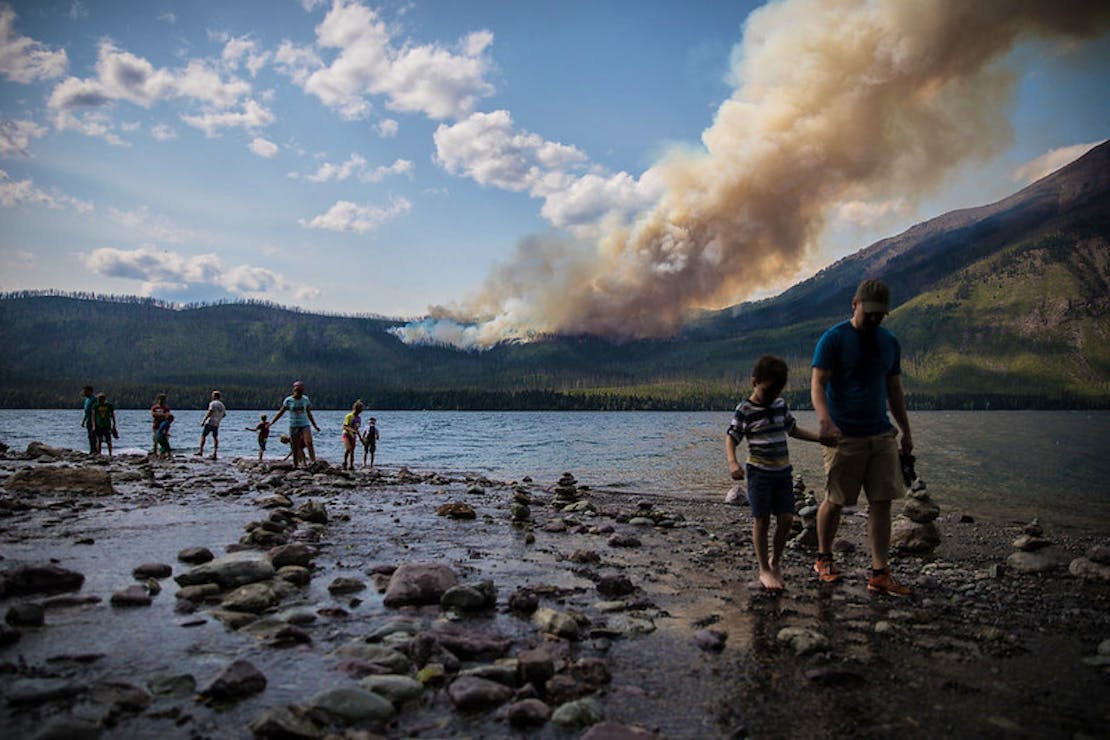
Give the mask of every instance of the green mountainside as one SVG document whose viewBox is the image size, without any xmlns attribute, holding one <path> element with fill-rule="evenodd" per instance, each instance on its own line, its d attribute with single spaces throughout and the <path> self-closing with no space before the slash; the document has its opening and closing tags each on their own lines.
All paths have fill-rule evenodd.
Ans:
<svg viewBox="0 0 1110 740">
<path fill-rule="evenodd" d="M 506 344 L 481 352 L 404 345 L 387 331 L 400 322 L 384 318 L 317 315 L 258 302 L 175 308 L 146 299 L 24 293 L 0 296 L 0 340 L 5 348 L 0 368 L 5 380 L 0 407 L 69 407 L 86 381 L 108 392 L 120 407 L 146 406 L 163 389 L 178 407 L 201 406 L 211 388 L 220 388 L 233 408 L 270 408 L 286 394 L 292 379 L 304 379 L 318 408 L 344 408 L 360 396 L 370 408 L 726 409 L 734 404 L 755 358 L 768 351 L 786 357 L 792 369 L 787 398 L 796 406 L 808 406 L 809 360 L 816 340 L 828 325 L 848 317 L 853 287 L 865 276 L 883 277 L 894 290 L 895 308 L 886 323 L 903 341 L 905 385 L 912 406 L 960 408 L 1110 407 L 1110 144 L 1103 144 L 1072 164 L 996 204 L 948 213 L 860 251 L 774 298 L 699 315 L 674 339 L 616 343 L 595 337 L 553 337 L 527 344 Z"/>
</svg>

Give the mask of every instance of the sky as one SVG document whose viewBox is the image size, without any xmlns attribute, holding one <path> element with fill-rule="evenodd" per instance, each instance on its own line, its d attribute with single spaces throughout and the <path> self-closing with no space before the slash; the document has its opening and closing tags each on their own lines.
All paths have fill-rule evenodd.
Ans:
<svg viewBox="0 0 1110 740">
<path fill-rule="evenodd" d="M 154 1 L 38 0 L 0 4 L 0 291 L 48 289 L 154 297 L 172 302 L 260 299 L 319 312 L 423 318 L 405 338 L 470 345 L 560 330 L 665 335 L 690 308 L 717 308 L 779 292 L 847 254 L 953 208 L 985 204 L 1006 196 L 1106 139 L 1110 111 L 1110 13 L 1067 1 L 1048 19 L 1030 2 L 977 4 L 999 9 L 970 18 L 956 0 L 780 0 L 774 3 L 631 0 L 360 2 L 356 0 Z"/>
</svg>

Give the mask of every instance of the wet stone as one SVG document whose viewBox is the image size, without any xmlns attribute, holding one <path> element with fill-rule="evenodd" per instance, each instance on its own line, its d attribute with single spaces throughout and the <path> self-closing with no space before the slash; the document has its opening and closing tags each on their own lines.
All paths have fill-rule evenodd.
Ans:
<svg viewBox="0 0 1110 740">
<path fill-rule="evenodd" d="M 289 740 L 313 740 L 324 736 L 324 732 L 311 721 L 300 707 L 279 706 L 266 709 L 249 722 L 248 728 L 256 738 L 283 738 Z"/>
<path fill-rule="evenodd" d="M 396 675 L 373 675 L 360 680 L 359 685 L 366 690 L 383 697 L 398 706 L 410 701 L 418 700 L 424 692 L 424 685 L 419 681 L 408 676 Z"/>
<path fill-rule="evenodd" d="M 178 560 L 185 563 L 197 565 L 206 563 L 211 561 L 215 558 L 213 554 L 207 547 L 190 547 L 180 551 L 177 556 Z"/>
<path fill-rule="evenodd" d="M 476 518 L 476 512 L 471 506 L 463 502 L 451 502 L 439 506 L 436 511 L 437 515 L 459 520 L 472 520 Z"/>
<path fill-rule="evenodd" d="M 79 590 L 85 581 L 85 575 L 51 564 L 33 564 L 20 566 L 0 572 L 0 597 L 7 597 L 21 595 L 47 594 Z"/>
<path fill-rule="evenodd" d="M 196 679 L 190 674 L 159 673 L 150 677 L 147 682 L 147 687 L 152 694 L 180 698 L 189 696 L 196 691 Z"/>
<path fill-rule="evenodd" d="M 24 603 L 12 605 L 5 614 L 5 621 L 9 624 L 15 627 L 38 627 L 44 625 L 45 617 L 45 610 L 41 605 L 32 603 Z"/>
<path fill-rule="evenodd" d="M 264 611 L 277 603 L 277 596 L 272 587 L 267 583 L 262 582 L 244 585 L 229 593 L 223 600 L 221 605 L 223 609 L 232 611 L 258 613 Z"/>
<path fill-rule="evenodd" d="M 435 563 L 414 563 L 401 565 L 392 575 L 383 602 L 388 607 L 395 607 L 407 605 L 415 605 L 438 604 L 446 591 L 457 583 L 457 575 L 447 566 Z"/>
<path fill-rule="evenodd" d="M 594 724 L 581 736 L 580 740 L 663 740 L 662 737 L 641 727 L 633 725 L 626 725 L 610 721 Z"/>
<path fill-rule="evenodd" d="M 345 577 L 336 577 L 328 586 L 328 591 L 333 594 L 342 594 L 353 593 L 364 590 L 367 587 L 365 583 L 357 579 Z"/>
<path fill-rule="evenodd" d="M 511 699 L 513 695 L 512 689 L 499 683 L 486 679 L 470 676 L 459 677 L 449 685 L 447 691 L 450 700 L 459 710 L 466 711 L 489 709 L 503 704 Z"/>
<path fill-rule="evenodd" d="M 728 637 L 728 632 L 723 630 L 711 629 L 704 629 L 694 634 L 694 642 L 700 649 L 711 652 L 719 652 L 723 651 Z"/>
<path fill-rule="evenodd" d="M 515 702 L 508 707 L 507 716 L 511 725 L 519 727 L 536 727 L 546 723 L 551 719 L 552 709 L 547 704 L 536 698 L 529 698 Z"/>
<path fill-rule="evenodd" d="M 556 709 L 551 718 L 552 723 L 569 728 L 582 728 L 591 726 L 603 720 L 604 716 L 600 703 L 589 697 L 564 704 Z"/>
<path fill-rule="evenodd" d="M 272 548 L 267 554 L 275 568 L 280 569 L 286 566 L 299 566 L 305 568 L 310 568 L 316 552 L 315 547 L 302 543 L 293 543 Z"/>
<path fill-rule="evenodd" d="M 252 664 L 245 660 L 236 660 L 229 665 L 207 686 L 201 692 L 202 696 L 219 701 L 236 700 L 263 691 L 267 684 L 265 676 Z"/>
<path fill-rule="evenodd" d="M 132 575 L 137 579 L 144 580 L 150 578 L 159 579 L 168 577 L 172 575 L 172 566 L 161 563 L 147 563 L 138 566 L 132 570 Z"/>
<path fill-rule="evenodd" d="M 152 598 L 146 589 L 142 586 L 134 585 L 113 594 L 110 600 L 111 605 L 117 607 L 141 607 L 150 606 L 152 602 Z"/>
<path fill-rule="evenodd" d="M 377 694 L 358 687 L 340 687 L 323 691 L 312 697 L 308 704 L 310 708 L 322 711 L 330 716 L 348 724 L 364 721 L 385 721 L 391 719 L 395 713 L 393 705 L 389 700 Z"/>
</svg>

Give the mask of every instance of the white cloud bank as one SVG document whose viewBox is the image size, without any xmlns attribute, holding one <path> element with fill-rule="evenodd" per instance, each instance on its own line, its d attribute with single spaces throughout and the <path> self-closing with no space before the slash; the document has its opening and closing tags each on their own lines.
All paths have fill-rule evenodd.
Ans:
<svg viewBox="0 0 1110 740">
<path fill-rule="evenodd" d="M 289 173 L 290 179 L 302 179 L 315 183 L 322 183 L 332 181 L 344 181 L 354 176 L 360 181 L 366 183 L 374 183 L 379 182 L 389 175 L 411 175 L 414 166 L 411 161 L 398 158 L 391 165 L 380 165 L 376 167 L 371 167 L 366 159 L 357 153 L 353 153 L 346 161 L 338 164 L 325 162 L 319 166 L 315 173 L 304 175 L 296 173 Z"/>
<path fill-rule="evenodd" d="M 311 286 L 292 283 L 280 274 L 266 268 L 248 265 L 225 268 L 220 258 L 213 253 L 190 256 L 147 246 L 131 250 L 123 250 L 107 247 L 97 249 L 80 257 L 84 266 L 94 273 L 108 277 L 141 281 L 141 295 L 150 295 L 157 291 L 179 291 L 198 286 L 214 286 L 243 297 L 264 297 L 276 291 L 292 293 L 299 299 L 308 300 L 318 295 L 319 291 Z"/>
<path fill-rule="evenodd" d="M 53 51 L 43 44 L 28 37 L 17 35 L 13 28 L 17 15 L 9 3 L 0 4 L 0 75 L 11 81 L 24 84 L 29 84 L 36 81 L 56 78 L 64 74 L 68 64 L 67 53 L 63 50 Z"/>
<path fill-rule="evenodd" d="M 15 156 L 28 158 L 31 139 L 43 137 L 46 132 L 44 128 L 29 120 L 15 120 L 4 118 L 0 120 L 0 156 L 7 157 Z"/>
<path fill-rule="evenodd" d="M 94 210 L 93 204 L 64 194 L 55 190 L 47 191 L 35 186 L 30 179 L 16 181 L 11 178 L 6 171 L 0 170 L 0 207 L 10 208 L 28 206 L 38 206 L 53 209 L 62 209 L 67 208 L 86 215 Z"/>
<path fill-rule="evenodd" d="M 383 224 L 409 212 L 412 206 L 410 201 L 403 197 L 394 197 L 387 206 L 369 204 L 359 205 L 349 201 L 338 201 L 325 213 L 306 221 L 302 219 L 299 222 L 303 227 L 340 232 L 352 232 L 362 234 L 375 230 Z"/>
<path fill-rule="evenodd" d="M 1099 141 L 1053 149 L 1046 153 L 1016 168 L 1011 174 L 1012 180 L 1024 184 L 1030 184 L 1054 172 L 1079 158 L 1103 142 Z"/>
</svg>

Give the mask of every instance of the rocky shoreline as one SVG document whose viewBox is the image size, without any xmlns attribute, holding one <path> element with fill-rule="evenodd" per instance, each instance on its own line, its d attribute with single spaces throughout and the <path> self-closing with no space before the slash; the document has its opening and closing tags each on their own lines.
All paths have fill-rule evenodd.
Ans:
<svg viewBox="0 0 1110 740">
<path fill-rule="evenodd" d="M 128 456 L 109 461 L 34 443 L 25 451 L 0 453 L 0 727 L 5 737 L 566 737 L 613 738 L 981 736 L 1101 737 L 1110 722 L 1110 548 L 1107 532 L 1062 535 L 1045 522 L 986 522 L 937 508 L 920 489 L 907 502 L 896 572 L 915 592 L 901 600 L 867 594 L 866 512 L 845 516 L 836 556 L 849 575 L 841 585 L 820 585 L 811 575 L 810 492 L 800 483 L 801 522 L 786 556 L 786 592 L 766 594 L 758 586 L 745 507 L 599 490 L 567 473 L 560 481 L 494 481 L 463 473 L 410 471 L 404 468 L 342 471 L 321 462 L 308 471 L 267 463 Z"/>
</svg>

